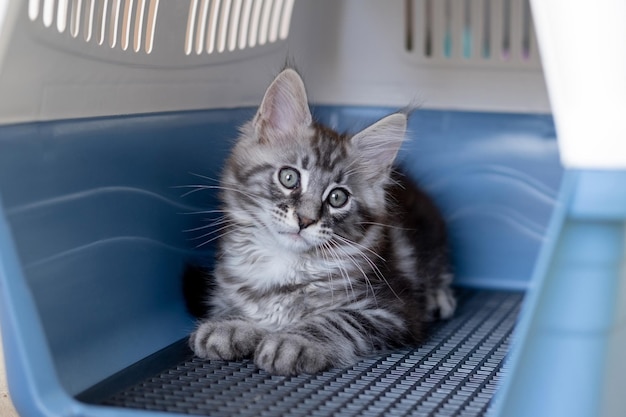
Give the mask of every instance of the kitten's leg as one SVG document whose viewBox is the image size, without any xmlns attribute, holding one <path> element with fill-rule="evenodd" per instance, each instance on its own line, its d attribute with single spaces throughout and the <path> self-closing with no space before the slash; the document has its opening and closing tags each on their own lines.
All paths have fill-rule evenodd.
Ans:
<svg viewBox="0 0 626 417">
<path fill-rule="evenodd" d="M 240 319 L 231 319 L 227 320 L 209 320 L 203 321 L 191 335 L 189 341 L 189 345 L 193 351 L 198 357 L 206 359 L 229 360 L 233 360 L 250 357 L 263 337 L 265 332 L 257 327 L 252 323 L 248 321 Z"/>
<path fill-rule="evenodd" d="M 428 310 L 430 320 L 439 319 L 447 319 L 451 318 L 455 311 L 457 303 L 451 287 L 453 276 L 451 273 L 442 273 L 439 278 L 437 285 L 428 295 L 427 302 L 427 312 Z"/>
<path fill-rule="evenodd" d="M 388 347 L 390 343 L 402 344 L 408 339 L 406 325 L 401 318 L 388 311 L 379 309 L 359 311 L 345 310 L 325 313 L 305 320 L 298 325 L 279 332 L 269 333 L 262 339 L 254 354 L 254 360 L 256 365 L 270 373 L 284 375 L 293 375 L 303 373 L 316 373 L 334 366 L 343 366 L 354 363 L 359 358 L 376 350 Z"/>
</svg>

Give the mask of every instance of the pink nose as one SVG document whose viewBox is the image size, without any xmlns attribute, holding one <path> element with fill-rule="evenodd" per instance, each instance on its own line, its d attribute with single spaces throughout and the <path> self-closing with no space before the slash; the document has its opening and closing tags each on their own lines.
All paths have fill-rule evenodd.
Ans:
<svg viewBox="0 0 626 417">
<path fill-rule="evenodd" d="M 312 224 L 315 223 L 316 220 L 305 217 L 298 215 L 297 216 L 298 224 L 300 228 L 300 230 L 304 229 L 308 227 Z"/>
</svg>

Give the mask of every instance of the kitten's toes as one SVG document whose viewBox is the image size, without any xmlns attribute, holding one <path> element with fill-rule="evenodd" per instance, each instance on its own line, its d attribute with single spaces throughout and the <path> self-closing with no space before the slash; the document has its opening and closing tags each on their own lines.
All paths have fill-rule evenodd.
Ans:
<svg viewBox="0 0 626 417">
<path fill-rule="evenodd" d="M 442 288 L 437 291 L 436 296 L 439 314 L 439 319 L 448 319 L 452 317 L 456 309 L 457 303 L 456 299 L 451 289 L 449 288 Z"/>
<path fill-rule="evenodd" d="M 445 320 L 449 319 L 453 316 L 456 309 L 457 302 L 451 290 L 449 289 L 439 289 L 432 295 L 431 302 L 431 306 L 429 316 L 429 320 Z"/>
<path fill-rule="evenodd" d="M 261 342 L 255 352 L 254 357 L 255 364 L 260 368 L 272 374 L 281 375 L 295 375 L 303 373 L 307 373 L 311 374 L 320 372 L 329 368 L 332 364 L 327 354 L 323 353 L 323 348 L 316 344 L 300 336 L 292 334 L 277 334 L 268 334 Z"/>
<path fill-rule="evenodd" d="M 448 319 L 452 317 L 456 309 L 457 302 L 452 289 L 449 286 L 452 280 L 452 274 L 444 274 L 441 278 L 442 282 L 440 286 L 433 291 L 429 296 L 428 301 L 428 310 L 430 313 L 430 317 L 432 320 L 439 319 Z"/>
<path fill-rule="evenodd" d="M 242 320 L 214 321 L 208 320 L 201 323 L 194 333 L 192 333 L 189 339 L 189 344 L 196 356 L 204 359 L 227 360 L 234 360 L 248 357 L 253 353 L 262 337 L 262 332 L 251 324 Z"/>
</svg>

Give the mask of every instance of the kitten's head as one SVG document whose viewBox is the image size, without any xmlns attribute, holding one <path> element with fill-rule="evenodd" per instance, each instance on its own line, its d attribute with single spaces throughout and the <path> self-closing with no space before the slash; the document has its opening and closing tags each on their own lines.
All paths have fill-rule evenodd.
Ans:
<svg viewBox="0 0 626 417">
<path fill-rule="evenodd" d="M 286 69 L 278 75 L 269 87 L 254 118 L 246 124 L 226 166 L 222 185 L 224 189 L 222 196 L 227 209 L 238 223 L 258 228 L 258 234 L 265 234 L 287 249 L 302 253 L 326 245 L 343 245 L 347 240 L 361 244 L 370 237 L 368 231 L 386 216 L 385 187 L 389 184 L 391 167 L 404 138 L 407 119 L 404 113 L 396 113 L 384 118 L 353 136 L 338 133 L 313 121 L 309 110 L 305 88 L 300 76 L 293 69 Z"/>
</svg>

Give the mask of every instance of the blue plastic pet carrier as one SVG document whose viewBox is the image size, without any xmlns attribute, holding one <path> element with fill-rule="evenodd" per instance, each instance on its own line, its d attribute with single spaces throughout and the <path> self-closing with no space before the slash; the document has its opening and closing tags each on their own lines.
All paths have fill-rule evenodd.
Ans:
<svg viewBox="0 0 626 417">
<path fill-rule="evenodd" d="M 259 416 L 560 416 L 622 416 L 626 414 L 626 287 L 624 283 L 624 228 L 626 216 L 626 16 L 625 1 L 601 0 L 595 2 L 491 0 L 0 0 L 0 322 L 8 383 L 13 404 L 22 417 Z M 401 107 L 418 104 L 409 122 L 410 139 L 398 159 L 432 197 L 445 215 L 449 230 L 459 308 L 453 319 L 436 323 L 424 345 L 370 356 L 348 368 L 291 377 L 271 376 L 249 362 L 203 361 L 193 357 L 185 341 L 195 322 L 185 307 L 181 280 L 186 263 L 201 261 L 211 264 L 215 246 L 198 244 L 198 228 L 218 202 L 212 190 L 186 195 L 180 187 L 216 178 L 241 124 L 252 116 L 264 90 L 287 60 L 295 62 L 306 82 L 315 118 L 339 130 L 354 131 Z"/>
</svg>

